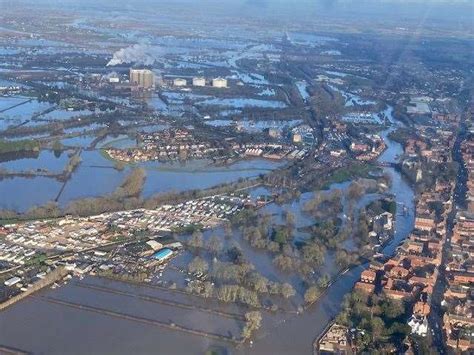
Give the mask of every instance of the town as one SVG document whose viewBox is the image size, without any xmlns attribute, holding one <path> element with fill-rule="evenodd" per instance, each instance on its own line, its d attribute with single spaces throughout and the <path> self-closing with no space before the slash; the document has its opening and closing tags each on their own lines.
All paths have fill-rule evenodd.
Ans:
<svg viewBox="0 0 474 355">
<path fill-rule="evenodd" d="M 462 0 L 436 1 L 428 9 L 422 0 L 351 3 L 347 1 L 281 2 L 236 0 L 117 2 L 21 0 L 0 8 L 0 272 L 0 353 L 89 354 L 325 354 L 329 353 L 468 354 L 474 350 L 472 304 L 472 238 L 474 234 L 474 137 L 472 93 L 473 37 L 471 10 Z"/>
<path fill-rule="evenodd" d="M 358 316 L 349 308 L 362 301 L 364 306 L 372 309 L 375 295 L 379 295 L 388 306 L 397 308 L 399 313 L 389 317 L 396 318 L 407 311 L 410 315 L 407 321 L 411 334 L 424 338 L 430 331 L 435 341 L 442 343 L 445 336 L 447 346 L 453 350 L 466 351 L 471 350 L 472 308 L 470 301 L 470 284 L 474 275 L 470 267 L 468 240 L 473 235 L 472 172 L 472 112 L 466 114 L 464 124 L 459 115 L 433 115 L 431 122 L 418 125 L 416 138 L 404 139 L 404 155 L 403 166 L 414 175 L 415 185 L 425 185 L 423 173 L 429 164 L 436 164 L 442 173 L 419 191 L 416 199 L 414 228 L 406 240 L 397 247 L 395 255 L 387 260 L 371 262 L 368 269 L 363 271 L 354 288 L 354 296 L 348 299 L 344 310 L 315 345 L 319 351 L 357 353 L 371 342 L 363 333 L 367 331 L 350 323 Z M 446 175 L 447 167 L 454 159 L 459 159 L 460 169 L 456 179 L 451 175 Z M 462 126 L 469 122 L 463 134 L 466 140 L 461 139 L 454 134 L 456 127 Z M 378 314 L 380 321 L 389 323 L 387 314 Z M 434 131 L 429 129 L 430 124 L 440 127 Z M 439 316 L 440 309 L 444 310 L 444 317 Z M 415 344 L 407 343 L 409 349 Z M 464 185 L 468 190 L 462 193 Z"/>
</svg>

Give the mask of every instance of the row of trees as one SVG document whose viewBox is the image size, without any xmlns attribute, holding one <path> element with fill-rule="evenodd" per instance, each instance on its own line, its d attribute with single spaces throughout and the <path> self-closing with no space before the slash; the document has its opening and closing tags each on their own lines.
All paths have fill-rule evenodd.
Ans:
<svg viewBox="0 0 474 355">
<path fill-rule="evenodd" d="M 206 260 L 200 256 L 196 256 L 188 265 L 188 272 L 195 274 L 209 274 L 211 278 L 214 282 L 204 281 L 190 282 L 188 286 L 188 291 L 208 297 L 212 296 L 214 292 L 214 284 L 220 285 L 215 295 L 221 300 L 227 302 L 239 302 L 256 307 L 261 307 L 260 303 L 258 299 L 258 294 L 277 295 L 287 298 L 293 297 L 296 293 L 293 287 L 287 283 L 280 283 L 271 281 L 254 270 L 253 264 L 245 263 L 236 263 L 217 261 L 213 262 L 212 269 Z"/>
<path fill-rule="evenodd" d="M 111 211 L 135 209 L 141 207 L 143 202 L 139 196 L 142 190 L 145 180 L 146 174 L 144 168 L 136 168 L 127 176 L 122 184 L 112 193 L 103 197 L 81 199 L 73 201 L 66 207 L 65 212 L 67 214 L 83 216 L 97 214 Z"/>
<path fill-rule="evenodd" d="M 75 152 L 70 158 L 64 170 L 64 174 L 67 176 L 70 176 L 75 169 L 79 166 L 82 160 L 79 154 L 79 152 Z"/>
<path fill-rule="evenodd" d="M 260 312 L 258 311 L 250 311 L 252 312 L 247 312 L 245 315 L 245 324 L 242 330 L 242 338 L 245 340 L 250 339 L 253 333 L 259 329 L 261 325 L 262 320 L 262 316 Z"/>
<path fill-rule="evenodd" d="M 205 244 L 202 232 L 199 230 L 195 230 L 191 235 L 187 241 L 187 245 L 193 249 L 197 252 L 201 249 L 205 249 L 209 251 L 213 256 L 216 256 L 222 252 L 223 248 L 223 244 L 221 240 L 218 236 L 214 235 L 210 236 L 207 242 Z"/>
<path fill-rule="evenodd" d="M 85 216 L 98 214 L 106 212 L 135 209 L 143 206 L 143 201 L 139 196 L 142 190 L 146 176 L 146 171 L 142 168 L 136 168 L 126 177 L 121 185 L 112 193 L 102 197 L 86 198 L 75 200 L 62 209 L 56 202 L 52 201 L 40 206 L 34 206 L 24 213 L 20 213 L 10 210 L 0 210 L 0 219 L 10 220 L 13 219 L 25 219 L 54 218 L 62 216 L 67 214 L 81 216 Z M 69 166 L 73 169 L 80 161 L 79 155 L 74 155 L 71 159 Z"/>
<path fill-rule="evenodd" d="M 125 179 L 121 185 L 113 192 L 113 197 L 119 199 L 123 199 L 129 197 L 137 197 L 140 195 L 144 185 L 146 177 L 146 171 L 142 168 L 135 168 Z"/>
<path fill-rule="evenodd" d="M 21 152 L 32 151 L 40 151 L 40 143 L 36 140 L 20 140 L 14 141 L 0 140 L 0 154 L 4 154 Z"/>
</svg>

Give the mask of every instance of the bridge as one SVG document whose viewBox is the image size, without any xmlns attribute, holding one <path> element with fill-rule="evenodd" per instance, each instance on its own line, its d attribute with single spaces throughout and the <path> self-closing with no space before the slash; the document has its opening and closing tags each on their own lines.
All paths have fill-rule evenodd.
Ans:
<svg viewBox="0 0 474 355">
<path fill-rule="evenodd" d="M 387 167 L 396 168 L 398 165 L 398 163 L 384 162 L 377 162 L 376 165 L 380 167 Z"/>
</svg>

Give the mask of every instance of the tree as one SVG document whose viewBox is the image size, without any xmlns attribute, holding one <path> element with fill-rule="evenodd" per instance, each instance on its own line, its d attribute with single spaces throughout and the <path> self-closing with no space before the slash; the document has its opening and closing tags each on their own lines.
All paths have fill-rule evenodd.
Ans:
<svg viewBox="0 0 474 355">
<path fill-rule="evenodd" d="M 257 293 L 238 285 L 223 285 L 218 288 L 216 296 L 220 300 L 224 302 L 238 302 L 254 307 L 261 307 L 258 297 Z"/>
<path fill-rule="evenodd" d="M 257 213 L 252 209 L 244 209 L 235 215 L 231 218 L 231 222 L 235 225 L 244 225 L 248 226 L 252 224 L 256 221 Z"/>
<path fill-rule="evenodd" d="M 287 244 L 282 247 L 282 254 L 286 256 L 292 257 L 296 256 L 295 255 L 293 248 L 291 244 Z"/>
<path fill-rule="evenodd" d="M 36 206 L 31 208 L 26 212 L 26 216 L 30 218 L 48 218 L 57 217 L 61 215 L 61 210 L 59 206 L 56 202 L 51 201 L 41 206 Z"/>
<path fill-rule="evenodd" d="M 213 295 L 214 290 L 214 286 L 211 282 L 207 281 L 205 282 L 204 282 L 202 286 L 201 295 L 206 298 L 211 298 Z"/>
<path fill-rule="evenodd" d="M 246 263 L 238 264 L 234 264 L 227 262 L 216 262 L 213 266 L 212 274 L 215 279 L 223 281 L 232 281 L 237 283 L 241 283 L 244 279 L 247 274 L 252 271 L 253 265 Z"/>
<path fill-rule="evenodd" d="M 193 248 L 202 248 L 203 246 L 203 236 L 201 232 L 197 230 L 195 230 L 192 234 L 188 241 L 188 245 Z"/>
<path fill-rule="evenodd" d="M 297 293 L 291 285 L 287 283 L 283 283 L 281 286 L 281 293 L 284 298 L 288 298 L 292 297 Z"/>
<path fill-rule="evenodd" d="M 268 292 L 269 294 L 274 295 L 280 294 L 280 284 L 277 282 L 269 281 L 268 286 Z"/>
<path fill-rule="evenodd" d="M 280 244 L 277 244 L 279 243 L 273 241 L 269 241 L 266 246 L 269 251 L 272 252 L 276 253 L 277 252 L 280 250 Z"/>
<path fill-rule="evenodd" d="M 279 244 L 283 244 L 287 243 L 288 233 L 283 229 L 278 229 L 274 234 L 273 238 L 274 242 L 278 243 Z"/>
<path fill-rule="evenodd" d="M 310 286 L 305 292 L 304 296 L 304 300 L 307 304 L 311 304 L 317 301 L 321 293 L 318 287 L 316 286 Z"/>
<path fill-rule="evenodd" d="M 253 311 L 245 313 L 245 317 L 246 322 L 242 332 L 242 337 L 245 339 L 249 339 L 252 335 L 252 333 L 256 331 L 260 328 L 262 319 L 262 314 L 258 311 Z"/>
<path fill-rule="evenodd" d="M 191 273 L 199 273 L 203 274 L 208 271 L 209 266 L 207 262 L 205 260 L 198 256 L 196 256 L 188 265 L 188 271 Z"/>
<path fill-rule="evenodd" d="M 361 213 L 359 217 L 359 221 L 358 225 L 356 229 L 355 236 L 357 238 L 362 242 L 365 243 L 368 241 L 369 225 L 368 218 L 365 214 Z"/>
<path fill-rule="evenodd" d="M 139 196 L 142 190 L 146 177 L 146 173 L 145 169 L 141 168 L 137 168 L 132 170 L 130 174 L 126 177 L 121 185 L 114 191 L 113 196 L 118 199 L 122 199 L 128 197 L 135 196 Z"/>
<path fill-rule="evenodd" d="M 259 248 L 264 248 L 266 245 L 266 241 L 262 236 L 260 229 L 255 227 L 250 227 L 252 228 L 245 228 L 244 231 L 244 238 L 249 241 L 252 247 Z"/>
<path fill-rule="evenodd" d="M 246 284 L 252 288 L 255 291 L 259 293 L 264 293 L 268 292 L 268 288 L 269 280 L 263 276 L 256 272 L 252 272 L 247 275 L 246 280 Z"/>
<path fill-rule="evenodd" d="M 336 264 L 340 266 L 341 269 L 343 269 L 347 268 L 350 262 L 349 257 L 349 255 L 346 250 L 342 249 L 337 249 L 335 258 L 336 262 Z"/>
<path fill-rule="evenodd" d="M 373 342 L 374 341 L 378 340 L 384 331 L 385 329 L 385 324 L 381 318 L 379 317 L 373 317 L 370 322 L 370 326 L 372 335 Z"/>
<path fill-rule="evenodd" d="M 293 261 L 291 257 L 289 257 L 282 255 L 278 255 L 273 261 L 276 266 L 280 269 L 284 271 L 292 270 L 294 265 L 293 266 Z"/>
<path fill-rule="evenodd" d="M 393 319 L 397 318 L 405 313 L 405 309 L 403 303 L 399 301 L 393 300 L 387 298 L 382 302 L 381 306 L 381 310 L 383 315 L 388 318 Z"/>
<path fill-rule="evenodd" d="M 364 187 L 362 185 L 355 181 L 353 181 L 350 185 L 348 189 L 348 195 L 349 199 L 354 200 L 359 198 L 363 195 L 364 191 Z"/>
<path fill-rule="evenodd" d="M 70 159 L 64 170 L 65 172 L 65 173 L 69 174 L 71 173 L 78 167 L 82 160 L 78 154 L 74 154 Z"/>
<path fill-rule="evenodd" d="M 265 213 L 261 215 L 260 214 L 259 224 L 259 228 L 262 235 L 268 235 L 269 228 L 271 224 L 272 220 L 272 216 L 270 214 L 266 213 Z"/>
<path fill-rule="evenodd" d="M 324 248 L 317 243 L 313 242 L 306 245 L 302 248 L 303 255 L 303 259 L 307 262 L 312 263 L 317 265 L 321 265 L 323 263 L 324 259 Z"/>
<path fill-rule="evenodd" d="M 319 277 L 318 283 L 317 281 L 319 287 L 322 288 L 326 288 L 328 285 L 330 281 L 330 279 L 329 275 L 325 274 L 320 278 Z"/>
<path fill-rule="evenodd" d="M 410 334 L 411 330 L 410 326 L 407 324 L 398 322 L 394 322 L 390 327 L 387 332 L 392 336 L 397 336 L 403 339 Z"/>
<path fill-rule="evenodd" d="M 53 143 L 52 148 L 56 156 L 57 153 L 59 155 L 57 155 L 58 157 L 63 149 L 63 146 L 61 142 L 59 140 L 55 140 Z"/>
<path fill-rule="evenodd" d="M 219 254 L 222 250 L 223 249 L 223 245 L 221 241 L 216 235 L 212 235 L 209 239 L 207 243 L 207 249 L 215 256 Z"/>
<path fill-rule="evenodd" d="M 244 256 L 242 251 L 239 245 L 234 243 L 231 247 L 227 249 L 227 254 L 232 262 L 235 263 L 240 263 L 244 262 Z"/>
</svg>

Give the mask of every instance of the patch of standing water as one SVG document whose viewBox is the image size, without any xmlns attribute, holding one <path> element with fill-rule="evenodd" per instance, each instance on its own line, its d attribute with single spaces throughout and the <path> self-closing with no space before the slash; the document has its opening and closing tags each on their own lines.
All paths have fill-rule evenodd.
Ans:
<svg viewBox="0 0 474 355">
<path fill-rule="evenodd" d="M 197 104 L 206 106 L 221 106 L 235 108 L 239 109 L 248 107 L 269 108 L 285 108 L 286 104 L 280 101 L 272 100 L 265 100 L 246 98 L 230 98 L 226 99 L 215 98 L 202 101 Z"/>
<path fill-rule="evenodd" d="M 25 172 L 32 171 L 32 172 L 40 170 L 45 171 L 52 173 L 59 173 L 63 171 L 69 159 L 67 152 L 61 152 L 58 157 L 53 151 L 45 150 L 41 150 L 37 158 L 26 158 L 0 163 L 0 167 L 8 170 L 14 172 Z"/>
<path fill-rule="evenodd" d="M 296 83 L 296 85 L 301 96 L 303 100 L 307 100 L 310 96 L 307 89 L 308 85 L 306 81 L 300 81 Z"/>
</svg>

